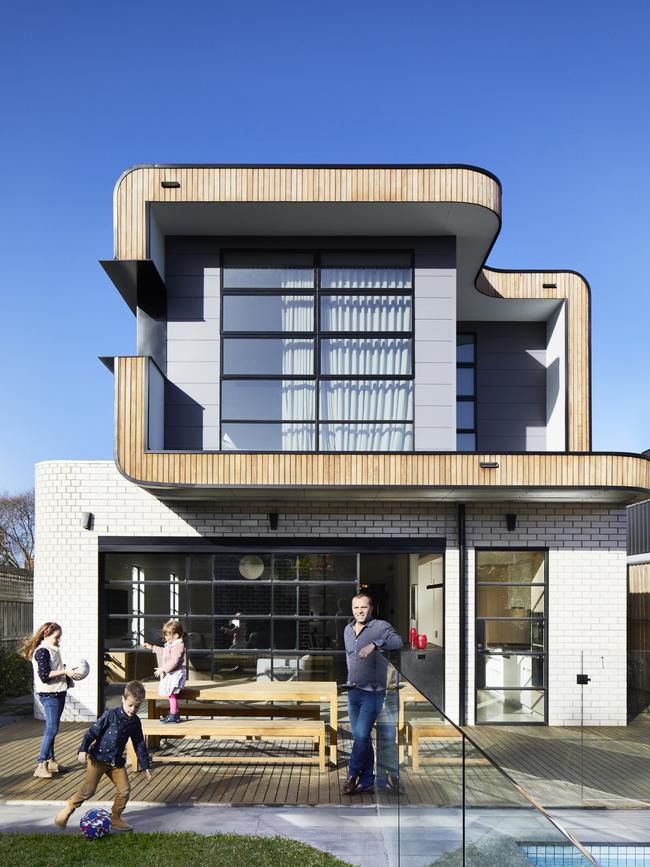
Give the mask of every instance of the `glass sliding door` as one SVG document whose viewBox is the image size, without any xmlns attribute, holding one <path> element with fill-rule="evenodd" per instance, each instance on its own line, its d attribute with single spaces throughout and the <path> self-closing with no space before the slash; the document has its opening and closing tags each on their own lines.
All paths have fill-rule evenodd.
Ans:
<svg viewBox="0 0 650 867">
<path fill-rule="evenodd" d="M 547 579 L 547 552 L 542 550 L 476 550 L 476 723 L 546 723 Z"/>
</svg>

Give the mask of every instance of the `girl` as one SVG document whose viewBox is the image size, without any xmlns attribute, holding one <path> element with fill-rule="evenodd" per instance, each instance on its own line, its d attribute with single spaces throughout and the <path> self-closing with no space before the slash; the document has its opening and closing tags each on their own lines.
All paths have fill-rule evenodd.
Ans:
<svg viewBox="0 0 650 867">
<path fill-rule="evenodd" d="M 57 622 L 45 622 L 31 637 L 25 638 L 19 652 L 23 657 L 32 661 L 34 672 L 34 690 L 37 694 L 43 708 L 45 717 L 45 730 L 41 743 L 34 777 L 48 779 L 61 770 L 54 757 L 54 742 L 65 703 L 67 691 L 67 677 L 76 680 L 80 676 L 72 669 L 64 666 L 59 649 L 62 627 Z"/>
<path fill-rule="evenodd" d="M 180 723 L 180 718 L 177 695 L 184 685 L 186 680 L 185 663 L 185 649 L 183 639 L 183 630 L 179 622 L 171 618 L 162 628 L 161 633 L 165 643 L 163 647 L 146 643 L 143 645 L 157 655 L 158 666 L 153 673 L 160 678 L 159 695 L 168 697 L 170 713 L 160 721 L 166 723 Z"/>
</svg>

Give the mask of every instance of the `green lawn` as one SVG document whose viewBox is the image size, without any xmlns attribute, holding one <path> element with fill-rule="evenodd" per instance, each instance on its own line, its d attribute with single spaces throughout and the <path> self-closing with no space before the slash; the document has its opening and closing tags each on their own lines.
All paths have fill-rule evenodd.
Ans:
<svg viewBox="0 0 650 867">
<path fill-rule="evenodd" d="M 67 865 L 94 865 L 98 867 L 168 867 L 181 864 L 199 867 L 206 865 L 217 867 L 292 867 L 350 867 L 349 864 L 300 842 L 280 837 L 269 838 L 228 834 L 207 836 L 191 833 L 150 833 L 116 834 L 94 841 L 88 841 L 79 835 L 59 834 L 0 834 L 0 864 L 4 867 L 60 867 Z"/>
</svg>

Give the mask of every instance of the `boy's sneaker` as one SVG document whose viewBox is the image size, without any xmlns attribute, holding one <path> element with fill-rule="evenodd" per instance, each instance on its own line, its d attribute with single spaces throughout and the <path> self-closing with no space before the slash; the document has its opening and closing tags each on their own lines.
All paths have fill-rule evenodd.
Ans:
<svg viewBox="0 0 650 867">
<path fill-rule="evenodd" d="M 111 826 L 112 830 L 125 831 L 125 832 L 133 830 L 133 826 L 130 825 L 119 816 L 111 817 Z"/>
<path fill-rule="evenodd" d="M 59 811 L 54 820 L 56 825 L 60 828 L 65 828 L 70 817 L 74 811 L 74 808 L 68 805 Z"/>
<path fill-rule="evenodd" d="M 342 793 L 351 795 L 357 791 L 359 783 L 358 777 L 354 776 L 349 776 L 346 780 L 342 787 Z"/>
<path fill-rule="evenodd" d="M 165 718 L 161 720 L 162 723 L 169 724 L 180 723 L 180 713 L 175 714 L 170 714 Z"/>
</svg>

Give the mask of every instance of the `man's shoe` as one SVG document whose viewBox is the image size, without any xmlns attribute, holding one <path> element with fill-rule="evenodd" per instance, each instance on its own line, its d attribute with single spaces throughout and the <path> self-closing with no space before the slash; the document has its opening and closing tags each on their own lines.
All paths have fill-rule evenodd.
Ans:
<svg viewBox="0 0 650 867">
<path fill-rule="evenodd" d="M 125 832 L 132 831 L 134 827 L 125 822 L 120 816 L 111 816 L 112 830 L 124 831 Z"/>
<path fill-rule="evenodd" d="M 346 780 L 342 787 L 342 794 L 350 795 L 355 793 L 358 789 L 359 783 L 358 777 L 354 776 L 349 776 Z"/>
<path fill-rule="evenodd" d="M 174 714 L 170 713 L 167 717 L 161 720 L 161 722 L 167 724 L 171 724 L 180 723 L 180 713 Z"/>
<path fill-rule="evenodd" d="M 405 794 L 405 789 L 403 783 L 397 778 L 389 774 L 386 779 L 380 782 L 376 782 L 376 787 L 379 792 L 390 794 Z"/>
<path fill-rule="evenodd" d="M 70 817 L 74 811 L 74 807 L 67 806 L 62 809 L 58 813 L 55 818 L 55 824 L 60 828 L 65 828 Z"/>
<path fill-rule="evenodd" d="M 375 794 L 375 786 L 373 782 L 365 786 L 359 786 L 356 790 L 355 794 L 368 794 L 370 795 Z"/>
<path fill-rule="evenodd" d="M 53 776 L 53 772 L 49 771 L 47 766 L 47 762 L 39 762 L 33 774 L 34 777 L 45 779 L 51 779 Z"/>
</svg>

